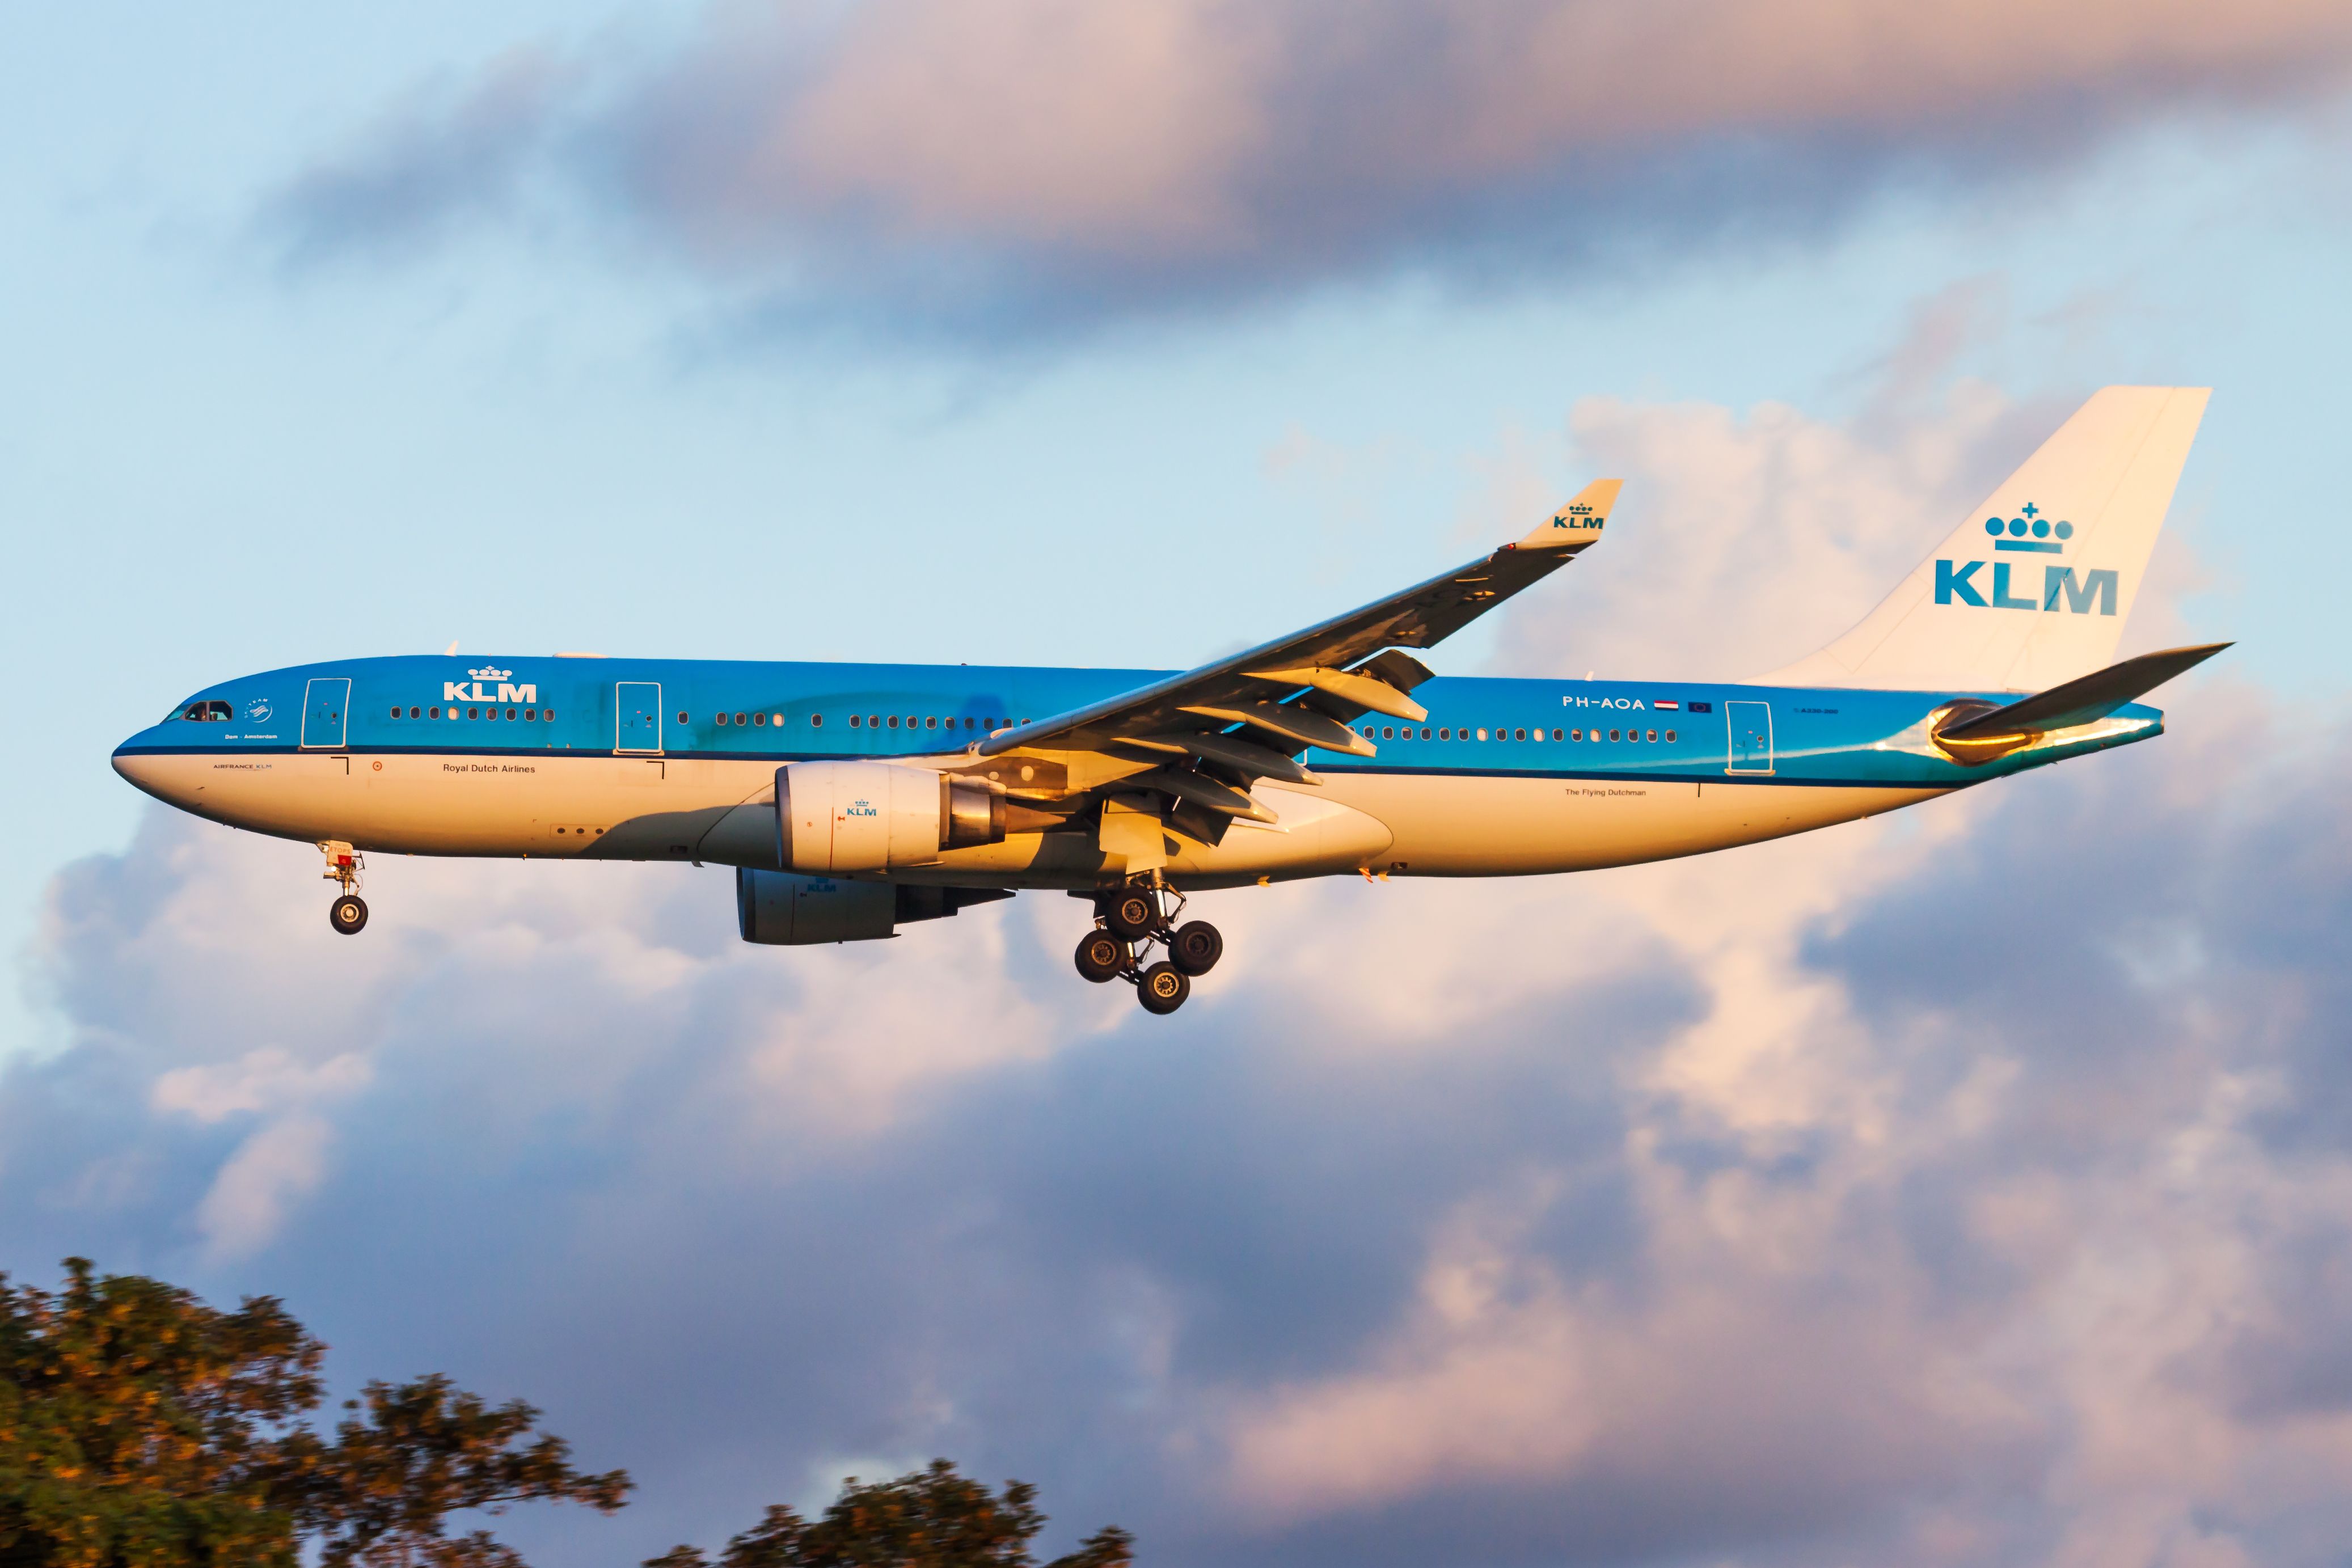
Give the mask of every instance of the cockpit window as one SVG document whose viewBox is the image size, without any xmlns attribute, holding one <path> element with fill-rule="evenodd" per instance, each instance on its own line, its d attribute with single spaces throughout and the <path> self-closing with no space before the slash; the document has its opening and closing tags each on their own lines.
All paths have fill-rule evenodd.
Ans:
<svg viewBox="0 0 2352 1568">
<path fill-rule="evenodd" d="M 217 700 L 192 702 L 176 716 L 194 722 L 227 722 L 232 716 L 232 710 L 228 702 Z"/>
</svg>

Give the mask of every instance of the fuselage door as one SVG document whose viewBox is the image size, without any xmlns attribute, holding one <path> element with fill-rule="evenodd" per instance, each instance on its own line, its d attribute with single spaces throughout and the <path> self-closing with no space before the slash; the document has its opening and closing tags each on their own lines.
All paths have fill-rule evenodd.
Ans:
<svg viewBox="0 0 2352 1568">
<path fill-rule="evenodd" d="M 662 696 L 659 683 L 616 683 L 616 752 L 627 754 L 658 754 L 662 749 Z"/>
<path fill-rule="evenodd" d="M 301 727 L 300 746 L 305 748 L 339 748 L 345 745 L 349 693 L 352 683 L 349 678 L 313 678 L 308 681 Z"/>
<path fill-rule="evenodd" d="M 1769 774 L 1775 771 L 1771 716 L 1769 703 L 1758 701 L 1727 701 L 1724 706 L 1729 735 L 1729 760 L 1727 771 L 1732 773 Z"/>
</svg>

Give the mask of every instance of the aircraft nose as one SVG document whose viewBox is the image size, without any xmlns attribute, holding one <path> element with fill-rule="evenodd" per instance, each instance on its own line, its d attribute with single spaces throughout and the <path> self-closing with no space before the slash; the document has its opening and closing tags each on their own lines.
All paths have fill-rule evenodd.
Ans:
<svg viewBox="0 0 2352 1568">
<path fill-rule="evenodd" d="M 143 792 L 169 803 L 179 804 L 177 797 L 168 785 L 164 758 L 149 750 L 145 746 L 152 731 L 141 731 L 129 737 L 115 748 L 110 758 L 113 768 L 122 779 Z"/>
</svg>

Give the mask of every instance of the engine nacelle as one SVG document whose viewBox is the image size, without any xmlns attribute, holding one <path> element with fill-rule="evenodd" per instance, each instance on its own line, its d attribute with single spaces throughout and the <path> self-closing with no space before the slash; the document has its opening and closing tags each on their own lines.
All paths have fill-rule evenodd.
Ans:
<svg viewBox="0 0 2352 1568">
<path fill-rule="evenodd" d="M 897 925 L 955 915 L 961 908 L 1013 896 L 1011 890 L 948 888 L 859 882 L 749 868 L 738 868 L 739 930 L 744 941 L 764 945 L 810 945 L 886 938 L 894 936 Z"/>
<path fill-rule="evenodd" d="M 1005 836 L 1003 795 L 983 781 L 959 779 L 931 770 L 876 762 L 828 761 L 790 764 L 777 770 L 776 786 L 779 866 L 791 871 L 815 873 L 876 871 L 928 863 L 948 850 L 1002 842 Z"/>
</svg>

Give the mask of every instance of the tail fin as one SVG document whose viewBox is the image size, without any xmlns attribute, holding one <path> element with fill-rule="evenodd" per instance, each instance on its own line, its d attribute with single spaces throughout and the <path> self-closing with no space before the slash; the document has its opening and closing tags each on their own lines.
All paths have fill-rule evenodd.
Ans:
<svg viewBox="0 0 2352 1568">
<path fill-rule="evenodd" d="M 1825 685 L 2040 691 L 2110 664 L 2208 399 L 2210 389 L 2115 386 L 2097 392 L 1859 625 L 1824 649 L 1768 679 Z"/>
</svg>

